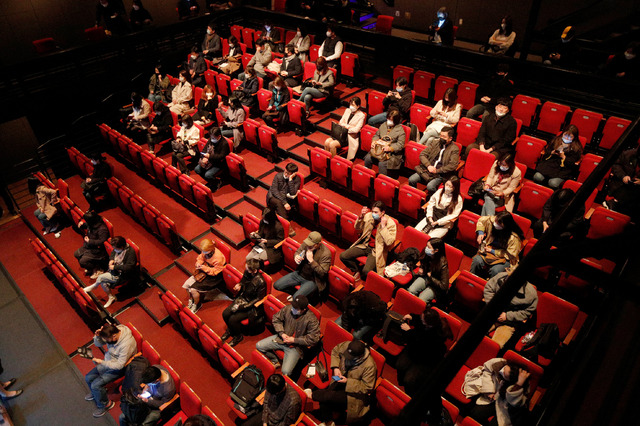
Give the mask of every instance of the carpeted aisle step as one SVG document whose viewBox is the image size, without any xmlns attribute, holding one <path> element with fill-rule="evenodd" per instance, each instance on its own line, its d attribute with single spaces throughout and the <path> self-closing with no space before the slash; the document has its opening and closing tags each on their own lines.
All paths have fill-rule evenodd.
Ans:
<svg viewBox="0 0 640 426">
<path fill-rule="evenodd" d="M 308 156 L 308 150 L 313 146 L 318 146 L 315 144 L 310 145 L 306 142 L 303 142 L 288 150 L 290 156 L 303 164 L 308 165 L 309 161 Z"/>
<path fill-rule="evenodd" d="M 175 294 L 178 298 L 183 299 L 187 292 L 182 287 L 183 283 L 189 278 L 190 274 L 186 272 L 178 266 L 175 265 L 157 276 L 156 279 L 165 289 L 170 291 Z M 195 270 L 195 257 L 193 257 L 193 261 L 190 265 L 185 262 L 185 266 L 189 266 L 189 271 Z M 161 316 L 157 319 L 161 319 L 167 314 L 162 307 L 163 312 L 159 312 Z M 148 298 L 152 299 L 155 295 L 151 294 Z M 159 300 L 156 293 L 155 297 Z M 150 303 L 151 306 L 154 303 Z"/>
<path fill-rule="evenodd" d="M 269 190 L 261 186 L 257 186 L 244 195 L 245 199 L 246 200 L 253 204 L 261 210 L 266 207 L 266 196 L 268 191 Z"/>
<path fill-rule="evenodd" d="M 302 137 L 297 135 L 296 135 L 294 131 L 288 131 L 283 133 L 279 133 L 277 136 L 278 143 L 278 147 L 282 150 L 287 151 L 288 149 L 302 141 Z"/>
<path fill-rule="evenodd" d="M 256 153 L 250 150 L 246 149 L 239 154 L 245 161 L 246 166 L 248 175 L 254 178 L 256 178 L 268 172 L 273 169 L 273 164 L 268 162 L 265 158 Z"/>
<path fill-rule="evenodd" d="M 317 146 L 324 149 L 324 143 L 328 136 L 326 133 L 318 131 L 317 131 L 313 133 L 312 133 L 305 137 L 305 142 L 309 145 L 313 147 L 313 146 Z"/>
<path fill-rule="evenodd" d="M 235 250 L 249 242 L 245 238 L 242 225 L 229 217 L 226 217 L 211 226 L 211 229 L 214 234 L 225 242 Z"/>
<path fill-rule="evenodd" d="M 227 213 L 231 215 L 239 220 L 239 217 L 247 213 L 250 213 L 259 218 L 262 216 L 263 208 L 257 206 L 253 203 L 244 199 L 241 202 L 227 209 Z"/>
<path fill-rule="evenodd" d="M 341 120 L 340 119 L 336 119 L 332 117 L 328 119 L 323 121 L 316 126 L 317 130 L 321 132 L 326 134 L 328 136 L 332 135 L 331 134 L 332 123 L 337 123 Z"/>
</svg>

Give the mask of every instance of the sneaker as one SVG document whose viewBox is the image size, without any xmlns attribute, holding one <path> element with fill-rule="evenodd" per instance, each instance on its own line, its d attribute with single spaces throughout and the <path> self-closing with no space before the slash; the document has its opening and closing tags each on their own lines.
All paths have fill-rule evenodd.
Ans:
<svg viewBox="0 0 640 426">
<path fill-rule="evenodd" d="M 231 337 L 230 331 L 228 330 L 226 330 L 224 334 L 221 336 L 221 340 L 224 342 L 225 341 Z"/>
<path fill-rule="evenodd" d="M 307 388 L 308 389 L 304 389 L 304 392 L 307 396 L 309 400 L 312 400 L 312 396 L 313 392 L 312 390 Z"/>
<path fill-rule="evenodd" d="M 199 311 L 202 305 L 201 303 L 196 304 L 194 303 L 192 307 L 190 309 L 191 312 L 195 314 Z"/>
<path fill-rule="evenodd" d="M 55 233 L 54 236 L 57 240 L 58 239 L 61 237 L 61 232 L 59 231 Z"/>
<path fill-rule="evenodd" d="M 288 295 L 287 297 L 287 301 L 290 302 L 294 301 L 293 300 L 293 296 L 292 295 Z"/>
<path fill-rule="evenodd" d="M 191 310 L 194 305 L 194 301 L 191 299 L 189 299 L 187 307 L 187 309 Z"/>
<path fill-rule="evenodd" d="M 90 279 L 97 279 L 100 274 L 104 273 L 104 272 L 100 270 L 96 270 L 90 277 Z"/>
<path fill-rule="evenodd" d="M 104 308 L 108 308 L 110 306 L 117 300 L 115 296 L 111 295 L 109 295 L 109 297 L 107 301 L 104 305 Z"/>
<path fill-rule="evenodd" d="M 270 360 L 270 361 L 273 365 L 275 369 L 280 368 L 281 366 L 280 362 L 278 361 L 274 361 Z"/>
<path fill-rule="evenodd" d="M 231 347 L 235 346 L 240 343 L 243 339 L 244 338 L 243 335 L 237 335 L 239 336 L 235 336 L 229 344 Z"/>
<path fill-rule="evenodd" d="M 108 404 L 103 408 L 99 408 L 94 411 L 93 413 L 93 417 L 97 417 L 96 418 L 104 416 L 107 412 L 115 406 L 115 402 L 110 400 Z"/>
<path fill-rule="evenodd" d="M 93 395 L 91 394 L 93 393 L 87 393 L 89 394 L 85 395 L 85 401 L 93 401 L 94 399 Z"/>
<path fill-rule="evenodd" d="M 354 281 L 360 281 L 360 273 L 358 272 L 356 272 L 353 276 Z"/>
</svg>

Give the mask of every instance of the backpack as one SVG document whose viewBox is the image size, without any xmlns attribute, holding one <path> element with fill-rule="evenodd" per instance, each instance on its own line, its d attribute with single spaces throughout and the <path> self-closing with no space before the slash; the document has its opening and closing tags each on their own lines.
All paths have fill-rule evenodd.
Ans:
<svg viewBox="0 0 640 426">
<path fill-rule="evenodd" d="M 240 407 L 245 409 L 250 407 L 254 403 L 256 398 L 265 388 L 265 381 L 264 376 L 260 369 L 256 365 L 251 364 L 244 369 L 236 378 L 231 390 L 230 395 L 231 399 Z"/>
<path fill-rule="evenodd" d="M 403 331 L 401 328 L 403 321 L 403 316 L 395 311 L 388 311 L 381 330 L 378 335 L 385 343 L 390 340 L 394 343 L 399 344 L 404 344 L 404 338 Z"/>
<path fill-rule="evenodd" d="M 126 390 L 136 390 L 140 389 L 142 374 L 146 368 L 148 368 L 150 365 L 149 361 L 143 356 L 136 356 L 127 366 L 125 370 L 124 380 L 123 380 L 121 388 L 123 396 Z"/>
<path fill-rule="evenodd" d="M 127 389 L 123 394 L 121 398 L 121 410 L 126 419 L 128 424 L 132 426 L 142 425 L 144 421 L 150 412 L 150 407 L 135 395 L 133 389 Z"/>
<path fill-rule="evenodd" d="M 553 323 L 542 323 L 533 336 L 523 347 L 520 352 L 525 357 L 537 363 L 537 357 L 541 356 L 548 359 L 553 357 L 561 343 L 557 324 Z"/>
</svg>

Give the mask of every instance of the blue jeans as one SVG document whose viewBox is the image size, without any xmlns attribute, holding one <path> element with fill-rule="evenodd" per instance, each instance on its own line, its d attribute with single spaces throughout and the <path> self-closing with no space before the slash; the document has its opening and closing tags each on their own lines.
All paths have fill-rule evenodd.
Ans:
<svg viewBox="0 0 640 426">
<path fill-rule="evenodd" d="M 300 100 L 305 103 L 307 110 L 309 110 L 313 98 L 320 98 L 328 96 L 319 90 L 315 88 L 308 87 L 304 89 L 300 96 Z"/>
<path fill-rule="evenodd" d="M 148 99 L 155 103 L 158 102 L 162 102 L 163 98 L 162 94 L 154 93 L 153 94 L 149 94 Z"/>
<path fill-rule="evenodd" d="M 490 194 L 485 194 L 484 197 L 484 202 L 481 213 L 481 216 L 491 216 L 495 215 L 497 205 L 496 202 L 495 198 L 489 195 Z"/>
<path fill-rule="evenodd" d="M 208 169 L 203 169 L 198 163 L 194 169 L 195 172 L 206 180 L 208 181 L 212 181 L 219 172 L 220 172 L 221 168 L 213 166 Z"/>
<path fill-rule="evenodd" d="M 294 291 L 296 285 L 300 285 L 300 289 L 293 293 L 294 298 L 302 295 L 307 296 L 317 289 L 317 287 L 314 281 L 308 280 L 303 277 L 296 271 L 295 271 L 286 275 L 274 283 L 274 288 L 280 291 L 286 292 L 290 294 Z"/>
<path fill-rule="evenodd" d="M 284 357 L 282 363 L 282 375 L 290 375 L 301 358 L 300 354 L 296 348 L 284 344 L 275 342 L 277 335 L 273 335 L 259 341 L 256 345 L 256 349 L 264 354 L 270 361 L 275 362 L 279 361 L 274 351 L 279 350 L 284 351 Z"/>
<path fill-rule="evenodd" d="M 354 339 L 363 340 L 373 331 L 373 327 L 369 325 L 365 325 L 361 319 L 358 323 L 358 328 L 354 328 L 352 334 Z M 344 328 L 342 322 L 342 315 L 335 320 L 335 323 Z"/>
<path fill-rule="evenodd" d="M 373 116 L 369 118 L 367 123 L 371 126 L 378 127 L 387 120 L 387 112 L 383 112 Z"/>
<path fill-rule="evenodd" d="M 548 181 L 547 186 L 555 190 L 561 188 L 564 182 L 564 179 L 558 178 L 549 178 Z M 543 185 L 547 179 L 544 175 L 538 172 L 536 172 L 533 177 L 534 182 Z"/>
<path fill-rule="evenodd" d="M 412 294 L 418 296 L 422 301 L 428 302 L 432 300 L 436 297 L 435 292 L 429 287 L 427 287 L 425 278 L 419 277 L 414 280 L 414 281 L 407 290 Z"/>
<path fill-rule="evenodd" d="M 437 191 L 439 186 L 445 180 L 440 177 L 435 177 L 428 181 L 426 189 L 429 193 L 433 193 Z M 415 173 L 409 177 L 408 182 L 412 187 L 417 187 L 418 183 L 424 182 L 423 178 L 417 173 Z"/>
<path fill-rule="evenodd" d="M 48 219 L 46 214 L 37 209 L 34 213 L 36 217 L 40 222 L 44 228 L 51 228 L 53 225 Z"/>
<path fill-rule="evenodd" d="M 504 263 L 493 265 L 495 266 L 489 266 L 480 255 L 475 255 L 472 260 L 472 263 L 470 268 L 470 272 L 478 276 L 482 276 L 484 271 L 488 269 L 489 273 L 489 278 L 492 278 L 496 275 L 500 273 L 505 271 L 510 265 L 508 261 Z"/>
<path fill-rule="evenodd" d="M 100 409 L 105 408 L 109 401 L 107 394 L 106 385 L 114 381 L 124 375 L 124 370 L 112 370 L 110 369 L 102 373 L 97 372 L 99 368 L 95 367 L 85 375 L 85 380 L 90 389 L 97 407 Z"/>
</svg>

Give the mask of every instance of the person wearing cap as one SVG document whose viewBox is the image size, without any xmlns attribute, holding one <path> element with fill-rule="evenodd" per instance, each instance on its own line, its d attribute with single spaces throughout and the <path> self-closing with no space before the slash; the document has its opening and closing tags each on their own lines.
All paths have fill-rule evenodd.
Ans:
<svg viewBox="0 0 640 426">
<path fill-rule="evenodd" d="M 188 292 L 189 296 L 188 309 L 195 313 L 202 307 L 201 298 L 203 294 L 216 289 L 223 280 L 221 273 L 225 265 L 226 261 L 225 257 L 221 251 L 216 247 L 216 242 L 209 239 L 204 239 L 200 244 L 200 248 L 201 252 L 198 256 L 195 263 L 195 273 L 186 280 L 182 287 Z"/>
<path fill-rule="evenodd" d="M 302 411 L 302 405 L 300 396 L 295 389 L 287 384 L 285 378 L 280 374 L 273 374 L 266 380 L 266 390 L 263 407 L 261 412 L 257 413 L 246 421 L 242 423 L 242 426 L 261 426 L 265 425 L 272 426 L 289 426 L 295 424 Z"/>
<path fill-rule="evenodd" d="M 357 282 L 360 278 L 360 266 L 357 259 L 362 256 L 366 256 L 367 260 L 362 270 L 362 274 L 365 280 L 369 272 L 375 270 L 378 274 L 383 275 L 386 266 L 388 253 L 395 242 L 397 233 L 396 221 L 386 214 L 386 208 L 383 202 L 379 201 L 375 201 L 372 205 L 371 210 L 364 206 L 355 224 L 355 229 L 361 231 L 361 235 L 351 246 L 339 256 L 344 265 L 354 273 L 354 278 Z"/>
<path fill-rule="evenodd" d="M 326 276 L 331 266 L 331 253 L 327 247 L 322 243 L 322 235 L 318 232 L 313 230 L 303 242 L 294 255 L 294 259 L 298 266 L 296 270 L 286 275 L 275 282 L 274 287 L 277 290 L 289 293 L 293 293 L 293 298 L 303 295 L 306 296 L 317 290 L 322 294 L 325 290 L 327 286 Z M 296 291 L 295 286 L 299 285 L 301 287 Z"/>
<path fill-rule="evenodd" d="M 95 153 L 88 156 L 94 169 L 91 176 L 87 177 L 84 182 L 81 183 L 83 194 L 89 204 L 91 210 L 96 210 L 97 203 L 95 199 L 108 194 L 108 188 L 106 184 L 107 179 L 111 176 L 111 169 L 100 153 Z"/>
<path fill-rule="evenodd" d="M 548 45 L 543 55 L 543 63 L 546 65 L 552 65 L 558 67 L 569 68 L 574 66 L 576 61 L 577 46 L 574 39 L 575 31 L 572 26 L 566 26 L 559 39 Z"/>
<path fill-rule="evenodd" d="M 338 424 L 351 423 L 361 420 L 369 412 L 371 403 L 371 395 L 377 379 L 377 366 L 367 346 L 360 340 L 341 342 L 333 348 L 331 355 L 331 374 L 340 378 L 332 381 L 328 388 L 315 390 L 305 389 L 305 392 L 309 398 L 320 403 L 319 413 L 316 417 L 327 425 L 335 426 L 334 415 L 339 413 Z"/>
<path fill-rule="evenodd" d="M 256 345 L 256 349 L 263 353 L 276 367 L 280 366 L 279 360 L 273 351 L 280 350 L 284 351 L 282 366 L 282 375 L 290 375 L 300 360 L 321 341 L 322 335 L 318 318 L 308 308 L 308 300 L 306 296 L 300 295 L 293 298 L 291 304 L 286 306 L 273 316 L 272 323 L 276 334 L 259 341 Z"/>
<path fill-rule="evenodd" d="M 226 157 L 230 152 L 230 147 L 226 140 L 222 137 L 222 133 L 220 127 L 212 127 L 210 131 L 210 138 L 205 145 L 200 155 L 199 162 L 193 170 L 199 175 L 205 179 L 208 183 L 212 183 L 220 173 L 227 167 L 226 162 Z M 221 183 L 219 180 L 214 190 L 219 188 Z"/>
<path fill-rule="evenodd" d="M 267 206 L 273 210 L 275 210 L 277 214 L 286 219 L 289 219 L 289 213 L 292 208 L 291 204 L 295 201 L 301 186 L 301 177 L 297 175 L 298 167 L 295 163 L 291 162 L 285 166 L 285 170 L 276 174 L 274 178 L 267 194 Z M 290 226 L 289 236 L 296 236 L 292 226 Z"/>
<path fill-rule="evenodd" d="M 475 104 L 466 114 L 466 118 L 474 119 L 480 115 L 483 117 L 488 116 L 491 111 L 495 110 L 498 99 L 508 97 L 510 97 L 513 91 L 513 83 L 509 77 L 509 65 L 502 63 L 497 65 L 496 72 L 480 84 L 476 92 Z"/>
</svg>

